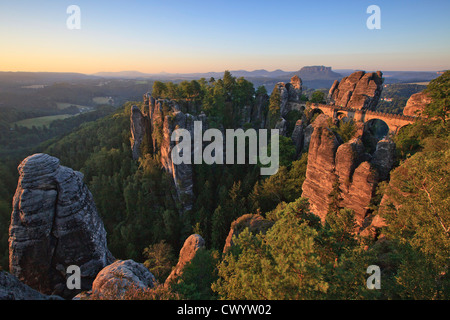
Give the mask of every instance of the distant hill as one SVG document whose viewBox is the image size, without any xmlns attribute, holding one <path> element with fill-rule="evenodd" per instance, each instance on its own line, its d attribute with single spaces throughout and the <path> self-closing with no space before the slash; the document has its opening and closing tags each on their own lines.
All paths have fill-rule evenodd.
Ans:
<svg viewBox="0 0 450 320">
<path fill-rule="evenodd" d="M 145 73 L 140 72 L 138 71 L 122 71 L 118 72 L 99 72 L 92 75 L 97 77 L 112 78 L 125 78 L 130 79 L 143 78 L 147 78 L 152 75 Z"/>
<path fill-rule="evenodd" d="M 333 80 L 333 81 L 337 79 L 342 78 L 342 75 L 333 71 L 331 67 L 319 66 L 307 66 L 294 73 L 294 74 L 299 76 L 302 80 L 310 81 L 315 80 Z"/>
<path fill-rule="evenodd" d="M 87 80 L 97 78 L 97 77 L 90 75 L 79 73 L 71 73 L 49 72 L 4 72 L 0 71 L 0 82 L 3 83 L 15 84 L 26 85 L 30 85 L 37 84 L 48 85 L 52 84 L 56 82 L 67 82 Z"/>
<path fill-rule="evenodd" d="M 157 73 L 144 73 L 137 71 L 123 71 L 119 72 L 100 72 L 93 74 L 95 76 L 113 78 L 130 78 L 134 79 L 139 78 L 170 79 L 190 79 L 209 78 L 213 77 L 215 78 L 219 78 L 223 76 L 223 72 L 190 73 L 169 73 L 165 72 Z M 236 77 L 260 77 L 275 78 L 285 76 L 287 76 L 293 72 L 284 71 L 279 69 L 272 71 L 268 71 L 264 69 L 260 69 L 252 71 L 242 70 L 231 70 L 232 75 Z"/>
<path fill-rule="evenodd" d="M 260 69 L 252 71 L 242 70 L 229 70 L 234 77 L 243 77 L 254 83 L 255 86 L 264 85 L 271 91 L 277 82 L 288 82 L 293 75 L 298 75 L 303 81 L 304 85 L 310 88 L 329 88 L 332 84 L 334 80 L 342 78 L 342 75 L 333 71 L 331 67 L 319 66 L 306 66 L 297 71 L 285 71 L 278 69 L 273 71 L 269 71 L 264 69 Z M 208 79 L 212 77 L 217 79 L 223 77 L 223 72 L 191 73 L 168 73 L 164 72 L 158 73 L 144 73 L 137 71 L 124 71 L 120 72 L 99 72 L 92 75 L 109 78 L 145 79 L 152 79 L 176 81 L 198 79 L 203 78 Z"/>
</svg>

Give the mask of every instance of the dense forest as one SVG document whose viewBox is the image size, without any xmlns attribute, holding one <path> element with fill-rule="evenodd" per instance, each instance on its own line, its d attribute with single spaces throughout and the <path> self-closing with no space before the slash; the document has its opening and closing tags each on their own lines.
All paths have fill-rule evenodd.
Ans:
<svg viewBox="0 0 450 320">
<path fill-rule="evenodd" d="M 352 210 L 331 205 L 324 225 L 309 209 L 308 199 L 301 197 L 301 187 L 306 175 L 307 153 L 295 159 L 295 147 L 289 138 L 280 137 L 281 168 L 274 176 L 259 176 L 259 165 L 193 165 L 195 202 L 191 211 L 181 216 L 172 195 L 175 191 L 169 176 L 162 168 L 160 155 L 143 144 L 141 157 L 136 161 L 132 159 L 130 145 L 130 114 L 132 105 L 143 106 L 141 101 L 129 101 L 117 110 L 99 108 L 95 121 L 80 123 L 62 122 L 45 129 L 62 133 L 57 138 L 29 141 L 30 153 L 43 152 L 59 158 L 62 165 L 81 171 L 92 194 L 108 235 L 108 247 L 116 258 L 143 262 L 162 283 L 176 262 L 176 255 L 187 236 L 195 232 L 205 238 L 207 249 L 199 252 L 183 274 L 181 281 L 171 288 L 170 297 L 189 299 L 448 299 L 450 295 L 450 276 L 448 272 L 450 249 L 450 184 L 449 107 L 450 71 L 431 82 L 427 89 L 435 101 L 426 108 L 423 119 L 407 127 L 394 137 L 397 148 L 397 167 L 391 173 L 391 181 L 381 185 L 372 209 L 377 213 L 382 195 L 388 195 L 394 204 L 384 217 L 388 223 L 383 232 L 387 240 L 382 241 L 354 235 L 355 217 Z M 183 81 L 179 83 L 154 81 L 152 92 L 154 97 L 175 99 L 185 111 L 193 114 L 206 113 L 211 127 L 235 128 L 256 126 L 242 119 L 242 107 L 255 104 L 258 96 L 267 95 L 265 87 L 254 88 L 253 83 L 225 72 L 222 79 Z M 10 168 L 17 164 L 16 160 L 5 160 L 0 166 L 2 180 L 0 184 L 0 263 L 7 269 L 7 242 L 11 202 L 18 175 Z M 225 241 L 233 221 L 249 213 L 260 215 L 272 225 L 265 233 L 245 228 L 235 240 L 232 249 L 223 254 Z M 365 271 L 368 265 L 383 265 L 383 290 L 369 290 L 363 285 L 367 276 Z M 277 97 L 275 89 L 267 104 L 268 126 L 272 127 L 279 114 Z M 43 137 L 45 131 L 18 129 L 15 144 L 34 135 Z M 314 117 L 306 111 L 290 113 L 287 137 L 291 136 L 294 122 L 303 117 Z M 350 138 L 355 129 L 349 124 L 332 128 L 345 140 Z M 317 91 L 308 98 L 321 103 L 325 96 Z"/>
</svg>

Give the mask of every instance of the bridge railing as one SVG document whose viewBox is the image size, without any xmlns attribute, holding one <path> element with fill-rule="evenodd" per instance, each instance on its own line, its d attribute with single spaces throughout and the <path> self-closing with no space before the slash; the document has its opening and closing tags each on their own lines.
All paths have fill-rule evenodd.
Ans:
<svg viewBox="0 0 450 320">
<path fill-rule="evenodd" d="M 338 111 L 354 112 L 358 114 L 372 115 L 385 118 L 393 119 L 397 119 L 411 121 L 416 121 L 417 117 L 412 116 L 408 116 L 401 114 L 397 114 L 381 112 L 379 111 L 365 110 L 350 108 L 346 108 L 332 105 L 316 104 L 311 104 L 311 108 L 315 109 L 319 109 L 323 108 L 330 109 Z"/>
</svg>

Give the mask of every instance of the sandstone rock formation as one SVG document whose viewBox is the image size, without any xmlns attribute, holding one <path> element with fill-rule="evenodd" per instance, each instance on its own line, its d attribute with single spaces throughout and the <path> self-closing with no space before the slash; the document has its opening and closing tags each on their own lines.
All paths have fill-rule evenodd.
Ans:
<svg viewBox="0 0 450 320">
<path fill-rule="evenodd" d="M 300 98 L 302 94 L 302 81 L 299 77 L 295 75 L 291 79 L 289 83 L 280 82 L 276 84 L 275 88 L 279 90 L 281 100 L 280 105 L 280 112 L 282 119 L 287 115 L 289 111 L 294 110 L 300 110 L 304 108 L 304 104 L 300 103 Z"/>
<path fill-rule="evenodd" d="M 407 116 L 420 116 L 427 105 L 431 103 L 431 97 L 425 92 L 421 92 L 414 94 L 409 98 L 405 107 L 403 111 L 403 114 Z"/>
<path fill-rule="evenodd" d="M 308 152 L 309 148 L 310 141 L 315 127 L 328 126 L 328 122 L 330 118 L 323 114 L 319 114 L 313 122 L 309 124 L 306 118 L 304 117 L 296 122 L 291 138 L 293 141 L 296 148 L 296 160 L 301 156 L 303 152 Z"/>
<path fill-rule="evenodd" d="M 81 282 L 82 290 L 90 289 L 92 282 L 100 270 L 114 260 L 107 247 L 106 234 L 103 224 L 97 212 L 92 195 L 83 181 L 83 174 L 61 165 L 58 159 L 45 154 L 35 154 L 22 161 L 18 168 L 20 176 L 13 202 L 13 209 L 9 234 L 9 261 L 11 273 L 21 281 L 33 288 L 45 294 L 55 294 L 65 297 L 76 294 L 66 288 L 66 270 L 69 265 L 78 265 L 81 270 Z"/>
<path fill-rule="evenodd" d="M 300 101 L 301 96 L 303 88 L 302 84 L 302 80 L 296 75 L 295 75 L 290 79 L 289 88 L 288 86 L 289 96 L 289 100 L 292 101 Z"/>
<path fill-rule="evenodd" d="M 323 125 L 314 128 L 309 146 L 307 171 L 306 172 L 306 178 L 302 186 L 302 197 L 308 198 L 310 203 L 311 211 L 320 217 L 324 222 L 329 204 L 328 196 L 333 189 L 333 185 L 337 177 L 335 171 L 335 155 L 340 142 L 332 131 L 324 123 Z"/>
<path fill-rule="evenodd" d="M 309 199 L 311 211 L 316 214 L 324 221 L 326 217 L 331 200 L 329 196 L 338 183 L 340 194 L 340 207 L 352 209 L 355 213 L 355 217 L 359 226 L 362 227 L 369 210 L 369 206 L 374 194 L 376 186 L 379 181 L 387 179 L 394 163 L 395 144 L 389 140 L 380 140 L 377 145 L 377 149 L 373 155 L 367 154 L 360 138 L 356 137 L 343 144 L 340 137 L 329 128 L 326 115 L 321 115 L 312 123 L 314 128 L 309 146 L 308 162 L 305 180 L 302 187 L 302 196 Z"/>
<path fill-rule="evenodd" d="M 176 192 L 174 200 L 181 204 L 181 213 L 191 210 L 194 201 L 192 165 L 188 163 L 174 164 L 172 161 L 171 153 L 177 142 L 171 141 L 172 133 L 177 129 L 186 129 L 191 133 L 191 137 L 194 137 L 194 121 L 202 121 L 203 132 L 207 129 L 206 116 L 202 112 L 199 116 L 194 116 L 180 111 L 180 107 L 176 101 L 165 99 L 155 99 L 148 93 L 144 95 L 144 101 L 143 112 L 137 107 L 133 105 L 131 115 L 132 149 L 133 159 L 139 158 L 140 145 L 145 138 L 151 146 L 151 150 L 160 152 L 162 165 L 166 172 L 172 176 Z M 195 152 L 193 139 L 191 139 L 192 144 L 191 153 Z"/>
<path fill-rule="evenodd" d="M 304 140 L 305 132 L 304 134 L 305 127 L 304 122 L 301 118 L 296 122 L 291 138 L 294 144 L 296 152 L 295 155 L 295 159 L 298 159 L 302 152 L 304 145 Z"/>
<path fill-rule="evenodd" d="M 241 232 L 245 229 L 248 228 L 250 232 L 251 232 L 256 234 L 260 232 L 265 233 L 273 224 L 273 222 L 265 219 L 259 214 L 245 214 L 232 222 L 229 233 L 226 239 L 225 245 L 223 249 L 224 253 L 228 251 L 233 245 L 233 237 L 238 237 Z"/>
<path fill-rule="evenodd" d="M 327 99 L 328 103 L 347 108 L 351 108 L 360 110 L 364 109 L 373 110 L 378 103 L 382 90 L 383 79 L 382 76 L 382 72 L 378 71 L 373 73 L 366 73 L 363 71 L 357 71 L 348 76 L 343 78 L 340 82 L 336 80 L 330 89 Z"/>
<path fill-rule="evenodd" d="M 197 234 L 193 234 L 186 239 L 181 250 L 180 249 L 179 259 L 177 264 L 170 274 L 166 280 L 164 285 L 167 287 L 176 282 L 182 276 L 183 272 L 185 266 L 193 260 L 198 250 L 205 248 L 205 241 L 201 236 Z"/>
<path fill-rule="evenodd" d="M 62 298 L 58 296 L 53 295 L 51 296 L 45 295 L 35 290 L 19 281 L 15 276 L 4 271 L 0 271 L 0 300 L 62 300 Z"/>
<path fill-rule="evenodd" d="M 365 218 L 368 212 L 370 203 L 374 194 L 378 179 L 377 171 L 373 167 L 370 162 L 364 161 L 356 168 L 351 178 L 351 183 L 343 190 L 341 206 L 353 210 L 355 214 L 356 221 L 359 227 L 362 227 Z"/>
<path fill-rule="evenodd" d="M 267 116 L 269 101 L 269 95 L 266 93 L 257 93 L 255 99 L 255 104 L 251 112 L 251 116 L 250 121 L 254 126 L 257 129 L 261 129 L 266 127 Z"/>
<path fill-rule="evenodd" d="M 141 144 L 145 138 L 148 125 L 148 118 L 141 111 L 137 106 L 133 105 L 131 109 L 130 121 L 131 123 L 131 142 L 132 156 L 133 160 L 137 160 L 141 155 L 140 148 Z"/>
<path fill-rule="evenodd" d="M 380 180 L 389 180 L 389 174 L 394 165 L 396 147 L 394 142 L 389 139 L 385 138 L 377 142 L 376 150 L 373 155 L 372 165 L 377 169 L 379 174 Z"/>
<path fill-rule="evenodd" d="M 132 260 L 117 260 L 100 271 L 94 281 L 92 287 L 92 294 L 98 298 L 109 299 L 121 299 L 129 290 L 144 289 L 152 288 L 156 284 L 156 280 L 152 273 L 143 265 Z"/>
</svg>

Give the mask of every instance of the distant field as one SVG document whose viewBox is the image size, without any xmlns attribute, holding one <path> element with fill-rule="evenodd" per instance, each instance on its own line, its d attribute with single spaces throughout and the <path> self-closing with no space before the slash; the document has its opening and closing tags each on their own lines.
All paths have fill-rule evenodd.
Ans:
<svg viewBox="0 0 450 320">
<path fill-rule="evenodd" d="M 93 100 L 93 102 L 100 105 L 101 104 L 109 104 L 109 97 L 94 97 Z"/>
<path fill-rule="evenodd" d="M 17 124 L 19 126 L 30 128 L 32 128 L 32 126 L 39 127 L 48 126 L 52 121 L 60 119 L 64 119 L 74 116 L 69 114 L 64 114 L 66 115 L 60 115 L 48 116 L 32 118 L 23 120 L 13 123 L 13 125 Z"/>
<path fill-rule="evenodd" d="M 80 110 L 90 109 L 92 107 L 87 106 L 79 105 L 71 103 L 65 103 L 59 102 L 57 103 L 57 107 L 60 111 L 61 110 L 65 109 L 71 106 L 75 106 Z"/>
<path fill-rule="evenodd" d="M 427 82 L 421 82 L 407 83 L 410 84 L 423 85 L 427 86 L 430 82 L 429 81 Z"/>
</svg>

